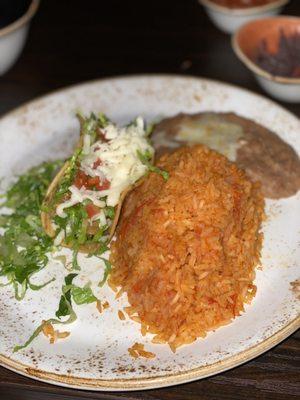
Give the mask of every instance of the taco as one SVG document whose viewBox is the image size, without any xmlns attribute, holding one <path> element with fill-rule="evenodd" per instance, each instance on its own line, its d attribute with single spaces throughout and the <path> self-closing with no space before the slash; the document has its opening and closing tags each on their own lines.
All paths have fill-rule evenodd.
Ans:
<svg viewBox="0 0 300 400">
<path fill-rule="evenodd" d="M 49 187 L 43 203 L 41 217 L 43 226 L 47 234 L 54 239 L 54 244 L 69 247 L 78 252 L 79 251 L 91 254 L 100 254 L 104 252 L 115 231 L 123 201 L 127 193 L 133 186 L 138 185 L 142 178 L 152 167 L 154 151 L 150 143 L 143 119 L 139 117 L 127 126 L 121 128 L 111 122 L 102 114 L 96 115 L 92 113 L 88 118 L 79 115 L 80 125 L 80 137 L 73 155 L 65 163 L 54 179 Z"/>
</svg>

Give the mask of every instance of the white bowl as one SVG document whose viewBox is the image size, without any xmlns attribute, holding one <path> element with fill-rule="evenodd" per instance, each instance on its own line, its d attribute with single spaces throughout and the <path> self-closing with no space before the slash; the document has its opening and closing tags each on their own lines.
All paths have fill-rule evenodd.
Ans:
<svg viewBox="0 0 300 400">
<path fill-rule="evenodd" d="M 268 4 L 260 6 L 248 8 L 230 8 L 218 5 L 210 0 L 198 0 L 204 7 L 212 22 L 221 30 L 226 33 L 233 33 L 239 28 L 246 23 L 252 20 L 259 18 L 277 15 L 281 12 L 283 8 L 290 0 L 278 0 Z"/>
<path fill-rule="evenodd" d="M 300 33 L 300 18 L 289 16 L 280 16 L 277 17 L 261 19 L 247 23 L 236 32 L 232 38 L 232 46 L 234 51 L 237 56 L 254 75 L 258 82 L 265 91 L 273 97 L 279 100 L 291 103 L 300 103 L 300 78 L 283 77 L 270 74 L 259 66 L 253 61 L 259 44 L 263 39 L 273 46 L 279 39 L 280 32 L 284 32 L 288 36 L 296 31 Z"/>
<path fill-rule="evenodd" d="M 4 74 L 16 61 L 20 55 L 22 51 L 25 44 L 29 28 L 30 22 L 32 18 L 35 14 L 38 8 L 40 0 L 32 0 L 31 4 L 25 14 L 24 14 L 17 20 L 1 29 L 0 30 L 0 76 Z"/>
</svg>

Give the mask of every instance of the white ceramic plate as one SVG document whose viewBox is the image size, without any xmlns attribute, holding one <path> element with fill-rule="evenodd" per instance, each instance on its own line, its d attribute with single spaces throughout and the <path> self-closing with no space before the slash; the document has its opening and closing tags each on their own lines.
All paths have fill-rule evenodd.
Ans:
<svg viewBox="0 0 300 400">
<path fill-rule="evenodd" d="M 24 342 L 39 322 L 54 315 L 60 294 L 60 288 L 66 271 L 63 266 L 53 261 L 37 278 L 42 281 L 47 276 L 56 276 L 56 282 L 38 292 L 28 292 L 24 301 L 17 303 L 10 288 L 1 288 L 0 293 L 0 364 L 10 369 L 36 379 L 60 385 L 83 389 L 100 390 L 133 390 L 168 386 L 194 380 L 215 374 L 241 364 L 251 359 L 274 346 L 296 330 L 300 326 L 298 293 L 292 290 L 291 283 L 299 279 L 300 197 L 299 191 L 295 196 L 279 201 L 267 201 L 268 218 L 263 228 L 265 236 L 262 258 L 263 269 L 257 271 L 256 283 L 258 291 L 253 303 L 246 307 L 246 312 L 230 325 L 219 329 L 191 345 L 182 347 L 174 355 L 166 345 L 152 345 L 150 337 L 142 339 L 137 322 L 119 320 L 117 312 L 126 302 L 126 297 L 116 301 L 109 287 L 104 287 L 100 293 L 102 299 L 110 302 L 110 308 L 100 315 L 93 304 L 76 308 L 79 318 L 70 328 L 71 336 L 53 345 L 42 335 L 27 349 L 18 353 L 11 353 L 14 345 Z M 148 121 L 180 112 L 219 111 L 232 111 L 256 121 L 273 130 L 300 152 L 300 122 L 296 117 L 269 100 L 233 86 L 202 79 L 170 76 L 139 76 L 97 81 L 62 90 L 32 102 L 5 116 L 0 122 L 0 176 L 9 178 L 46 159 L 69 155 L 78 132 L 78 126 L 74 113 L 78 107 L 85 112 L 101 110 L 114 120 L 121 122 L 129 121 L 138 114 L 146 117 Z M 154 351 L 156 359 L 131 359 L 127 350 L 135 342 L 144 343 L 147 350 Z M 97 263 L 90 262 L 84 269 L 85 276 L 94 277 L 102 270 Z"/>
</svg>

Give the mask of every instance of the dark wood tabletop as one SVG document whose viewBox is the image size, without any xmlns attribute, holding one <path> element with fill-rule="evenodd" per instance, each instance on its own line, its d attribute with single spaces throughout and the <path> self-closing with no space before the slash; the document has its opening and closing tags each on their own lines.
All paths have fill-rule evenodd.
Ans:
<svg viewBox="0 0 300 400">
<path fill-rule="evenodd" d="M 56 0 L 44 0 L 32 24 L 28 42 L 21 57 L 12 69 L 0 78 L 0 116 L 27 101 L 59 88 L 83 81 L 111 76 L 141 73 L 172 73 L 205 77 L 231 83 L 263 94 L 252 75 L 236 58 L 230 46 L 230 38 L 216 29 L 208 19 L 202 7 L 194 0 L 167 0 L 137 1 L 111 0 L 107 1 L 93 0 L 78 1 Z M 121 399 L 143 400 L 166 399 L 219 399 L 300 399 L 300 336 L 299 331 L 273 349 L 242 366 L 210 378 L 174 387 L 147 391 L 113 393 L 80 391 L 52 386 L 19 375 L 0 367 L 0 399 L 16 400 Z M 300 0 L 292 0 L 285 10 L 284 14 L 300 16 Z M 300 104 L 294 105 L 282 104 L 288 109 L 300 117 Z"/>
</svg>

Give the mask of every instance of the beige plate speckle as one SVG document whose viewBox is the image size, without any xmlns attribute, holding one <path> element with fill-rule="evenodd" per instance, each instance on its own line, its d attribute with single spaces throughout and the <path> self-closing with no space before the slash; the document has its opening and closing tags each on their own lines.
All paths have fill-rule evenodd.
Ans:
<svg viewBox="0 0 300 400">
<path fill-rule="evenodd" d="M 256 281 L 258 292 L 252 304 L 246 307 L 246 312 L 229 325 L 209 334 L 206 338 L 179 349 L 174 355 L 167 346 L 151 344 L 151 337 L 142 338 L 137 324 L 128 320 L 122 321 L 118 319 L 117 311 L 126 305 L 126 297 L 116 300 L 107 286 L 96 293 L 111 306 L 100 315 L 93 304 L 76 308 L 78 320 L 69 328 L 71 336 L 51 346 L 42 335 L 27 349 L 18 353 L 12 353 L 13 345 L 23 343 L 41 320 L 53 316 L 57 306 L 61 286 L 66 271 L 58 261 L 52 260 L 47 268 L 35 278 L 38 283 L 53 275 L 57 279 L 53 284 L 37 292 L 28 292 L 25 299 L 20 303 L 15 300 L 11 289 L 7 287 L 0 289 L 0 364 L 23 375 L 54 384 L 82 389 L 101 390 L 134 390 L 167 386 L 191 381 L 215 374 L 246 362 L 274 346 L 291 334 L 300 326 L 299 301 L 290 283 L 299 280 L 300 192 L 295 196 L 277 201 L 267 201 L 267 212 L 269 217 L 263 227 L 265 238 L 262 258 L 263 268 L 257 271 Z M 221 83 L 202 79 L 171 76 L 138 76 L 91 82 L 59 91 L 30 103 L 9 114 L 0 120 L 1 161 L 0 176 L 5 178 L 4 185 L 15 175 L 44 160 L 69 155 L 79 130 L 74 113 L 79 108 L 86 112 L 93 110 L 107 113 L 110 118 L 119 122 L 128 122 L 139 113 L 149 121 L 181 112 L 218 111 L 232 111 L 256 121 L 273 130 L 296 149 L 300 154 L 300 123 L 297 118 L 271 101 L 241 89 Z M 94 286 L 102 273 L 102 267 L 97 260 L 82 260 L 84 265 L 80 279 L 83 283 L 90 279 Z M 143 342 L 146 348 L 156 354 L 156 358 L 151 360 L 143 359 L 133 360 L 126 351 L 135 342 Z M 63 249 L 64 254 L 70 256 L 69 250 Z"/>
</svg>

